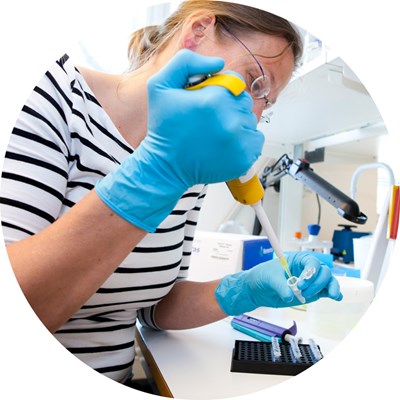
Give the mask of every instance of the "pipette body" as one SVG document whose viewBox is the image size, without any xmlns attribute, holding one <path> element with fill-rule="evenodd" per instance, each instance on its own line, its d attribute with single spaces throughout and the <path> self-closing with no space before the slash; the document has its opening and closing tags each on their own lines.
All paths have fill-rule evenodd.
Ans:
<svg viewBox="0 0 400 400">
<path fill-rule="evenodd" d="M 258 219 L 268 238 L 277 258 L 278 258 L 288 277 L 292 276 L 286 259 L 284 255 L 283 250 L 277 237 L 268 218 L 262 205 L 261 201 L 259 201 L 251 205 L 255 212 Z"/>
<path fill-rule="evenodd" d="M 250 205 L 254 210 L 258 219 L 268 238 L 277 258 L 278 258 L 288 277 L 292 276 L 282 248 L 263 207 L 261 201 L 264 195 L 264 190 L 253 167 L 247 172 L 247 174 L 237 179 L 227 182 L 227 185 L 235 199 L 239 202 L 246 205 Z"/>
<path fill-rule="evenodd" d="M 288 278 L 287 283 L 298 300 L 304 304 L 306 301 L 298 287 L 298 278 L 292 275 L 288 264 L 283 252 L 283 250 L 270 222 L 262 205 L 261 200 L 264 194 L 264 190 L 253 168 L 246 174 L 246 175 L 237 179 L 227 182 L 227 184 L 234 198 L 241 203 L 249 205 L 253 208 L 259 221 L 267 236 L 278 260 L 285 271 Z"/>
<path fill-rule="evenodd" d="M 288 264 L 278 239 L 269 221 L 261 202 L 264 195 L 264 189 L 253 167 L 243 176 L 227 182 L 228 187 L 236 200 L 243 204 L 252 206 L 262 227 L 266 233 L 273 249 L 279 261 L 286 273 L 289 280 L 292 276 Z M 197 90 L 210 85 L 222 86 L 230 90 L 233 95 L 238 96 L 244 90 L 246 85 L 241 79 L 234 75 L 230 74 L 220 74 L 216 75 L 196 75 L 190 78 L 185 88 L 188 90 Z"/>
</svg>

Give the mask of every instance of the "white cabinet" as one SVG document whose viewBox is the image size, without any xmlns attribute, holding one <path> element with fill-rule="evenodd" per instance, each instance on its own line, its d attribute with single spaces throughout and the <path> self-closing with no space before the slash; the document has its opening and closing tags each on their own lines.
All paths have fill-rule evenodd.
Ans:
<svg viewBox="0 0 400 400">
<path fill-rule="evenodd" d="M 309 141 L 341 135 L 346 132 L 357 130 L 361 128 L 379 126 L 379 131 L 375 131 L 377 135 L 385 133 L 385 129 L 382 123 L 382 119 L 378 109 L 366 89 L 346 63 L 341 58 L 337 57 L 332 60 L 303 75 L 292 80 L 280 95 L 277 102 L 269 112 L 271 120 L 269 124 L 261 124 L 261 129 L 265 133 L 267 141 L 272 142 L 290 144 L 302 144 Z M 348 140 L 352 140 L 350 136 Z"/>
</svg>

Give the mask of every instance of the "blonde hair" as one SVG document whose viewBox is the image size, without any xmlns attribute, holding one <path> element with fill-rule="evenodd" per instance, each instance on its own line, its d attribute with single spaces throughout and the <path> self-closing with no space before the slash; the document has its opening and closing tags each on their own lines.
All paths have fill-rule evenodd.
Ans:
<svg viewBox="0 0 400 400">
<path fill-rule="evenodd" d="M 241 32 L 258 32 L 286 39 L 294 55 L 295 65 L 298 64 L 302 54 L 302 43 L 301 36 L 293 25 L 285 19 L 265 11 L 252 7 L 239 4 L 213 0 L 187 0 L 182 2 L 176 11 L 167 18 L 163 25 L 155 25 L 142 28 L 132 34 L 130 40 L 128 48 L 128 56 L 130 64 L 130 71 L 134 71 L 143 65 L 152 57 L 163 50 L 185 21 L 192 13 L 200 9 L 204 9 L 208 10 L 215 15 L 217 32 L 229 28 L 229 31 L 234 33 Z"/>
</svg>

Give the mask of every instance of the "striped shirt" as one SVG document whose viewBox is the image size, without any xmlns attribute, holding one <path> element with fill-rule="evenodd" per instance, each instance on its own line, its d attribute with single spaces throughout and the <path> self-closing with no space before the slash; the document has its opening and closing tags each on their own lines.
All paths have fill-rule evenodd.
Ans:
<svg viewBox="0 0 400 400">
<path fill-rule="evenodd" d="M 49 226 L 94 188 L 97 181 L 116 168 L 133 150 L 120 134 L 93 94 L 78 70 L 65 55 L 51 67 L 34 89 L 23 108 L 13 130 L 5 157 L 1 186 L 1 203 L 2 225 L 6 243 L 12 243 L 35 234 Z M 153 319 L 155 305 L 170 291 L 176 281 L 187 278 L 192 242 L 199 211 L 206 192 L 206 186 L 198 185 L 189 189 L 178 202 L 175 208 L 154 233 L 147 235 L 89 300 L 55 334 L 56 338 L 77 357 L 96 370 L 115 380 L 122 382 L 130 375 L 134 358 L 134 345 L 136 318 L 143 324 L 157 329 Z"/>
</svg>

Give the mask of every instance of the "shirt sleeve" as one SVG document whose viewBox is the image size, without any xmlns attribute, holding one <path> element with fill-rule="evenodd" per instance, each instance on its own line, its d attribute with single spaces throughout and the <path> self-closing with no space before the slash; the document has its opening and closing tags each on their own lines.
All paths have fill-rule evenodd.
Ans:
<svg viewBox="0 0 400 400">
<path fill-rule="evenodd" d="M 5 155 L 1 185 L 1 208 L 3 232 L 6 243 L 17 241 L 40 231 L 57 219 L 64 201 L 68 177 L 69 145 L 70 138 L 68 124 L 71 117 L 73 108 L 71 90 L 71 77 L 63 66 L 68 57 L 63 57 L 47 72 L 34 89 L 23 107 L 13 129 Z"/>
</svg>

